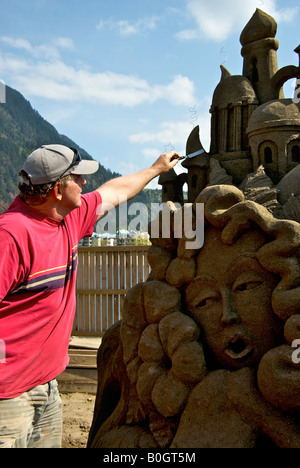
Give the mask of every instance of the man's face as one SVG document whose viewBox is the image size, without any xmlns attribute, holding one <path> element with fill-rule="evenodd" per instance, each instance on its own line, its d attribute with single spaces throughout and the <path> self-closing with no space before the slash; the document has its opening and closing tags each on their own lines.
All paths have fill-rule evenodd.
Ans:
<svg viewBox="0 0 300 468">
<path fill-rule="evenodd" d="M 205 231 L 205 242 L 197 257 L 197 274 L 195 280 L 186 288 L 186 304 L 189 313 L 200 326 L 203 332 L 205 342 L 215 361 L 226 368 L 234 369 L 257 364 L 265 353 L 276 345 L 282 333 L 282 325 L 273 312 L 271 305 L 271 298 L 272 292 L 278 280 L 274 275 L 266 271 L 259 263 L 256 257 L 256 253 L 262 245 L 267 242 L 266 237 L 263 233 L 257 230 L 245 234 L 232 245 L 224 245 L 221 239 L 221 231 L 211 227 Z"/>
<path fill-rule="evenodd" d="M 62 195 L 62 199 L 61 202 L 65 208 L 69 211 L 71 211 L 75 208 L 81 207 L 81 199 L 82 187 L 86 184 L 86 180 L 82 176 L 78 175 L 71 175 L 70 179 L 66 185 L 60 184 L 60 191 Z"/>
</svg>

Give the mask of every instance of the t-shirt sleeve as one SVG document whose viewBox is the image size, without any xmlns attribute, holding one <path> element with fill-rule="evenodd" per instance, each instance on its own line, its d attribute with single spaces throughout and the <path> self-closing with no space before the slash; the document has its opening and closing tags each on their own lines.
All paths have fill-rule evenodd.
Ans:
<svg viewBox="0 0 300 468">
<path fill-rule="evenodd" d="M 24 275 L 24 267 L 20 252 L 13 237 L 5 230 L 0 228 L 0 298 L 1 303 L 6 296 L 6 295 L 12 291 L 21 282 Z"/>
<path fill-rule="evenodd" d="M 92 235 L 95 224 L 97 220 L 100 209 L 102 202 L 101 195 L 96 191 L 81 196 L 82 202 L 81 207 L 72 211 L 69 215 L 69 221 L 75 224 L 78 230 L 78 241 L 84 237 L 88 237 Z"/>
</svg>

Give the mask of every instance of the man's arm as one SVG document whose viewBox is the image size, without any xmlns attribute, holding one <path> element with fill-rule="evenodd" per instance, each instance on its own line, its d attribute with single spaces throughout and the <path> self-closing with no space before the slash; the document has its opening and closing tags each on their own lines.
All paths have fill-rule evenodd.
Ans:
<svg viewBox="0 0 300 468">
<path fill-rule="evenodd" d="M 111 209 L 118 206 L 121 203 L 131 199 L 140 193 L 148 183 L 160 174 L 170 171 L 178 162 L 178 154 L 173 151 L 160 155 L 153 165 L 138 172 L 131 175 L 124 176 L 113 179 L 110 180 L 97 189 L 102 198 L 102 208 L 98 220 Z"/>
<path fill-rule="evenodd" d="M 24 275 L 24 271 L 23 258 L 21 258 L 19 249 L 17 248 L 16 243 L 12 236 L 5 230 L 0 228 L 0 279 L 0 304 L 9 292 L 10 293 L 23 279 Z"/>
</svg>

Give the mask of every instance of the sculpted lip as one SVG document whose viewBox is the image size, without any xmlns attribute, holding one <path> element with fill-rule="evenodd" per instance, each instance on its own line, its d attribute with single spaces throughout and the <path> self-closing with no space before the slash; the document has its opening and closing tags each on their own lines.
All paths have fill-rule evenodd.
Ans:
<svg viewBox="0 0 300 468">
<path fill-rule="evenodd" d="M 230 357 L 231 359 L 238 360 L 243 360 L 249 358 L 252 354 L 254 350 L 253 346 L 250 344 L 246 338 L 240 335 L 235 335 L 228 343 L 224 351 L 224 353 Z"/>
</svg>

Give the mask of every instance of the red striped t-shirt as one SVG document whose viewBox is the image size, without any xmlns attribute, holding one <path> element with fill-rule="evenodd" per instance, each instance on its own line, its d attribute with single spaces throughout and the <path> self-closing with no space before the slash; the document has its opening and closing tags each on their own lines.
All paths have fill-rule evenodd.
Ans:
<svg viewBox="0 0 300 468">
<path fill-rule="evenodd" d="M 97 191 L 82 196 L 81 207 L 75 209 L 60 222 L 41 214 L 24 203 L 17 197 L 7 211 L 0 216 L 0 398 L 13 398 L 38 385 L 48 382 L 62 372 L 68 364 L 68 347 L 73 324 L 76 305 L 77 246 L 80 239 L 92 234 L 101 198 Z"/>
</svg>

